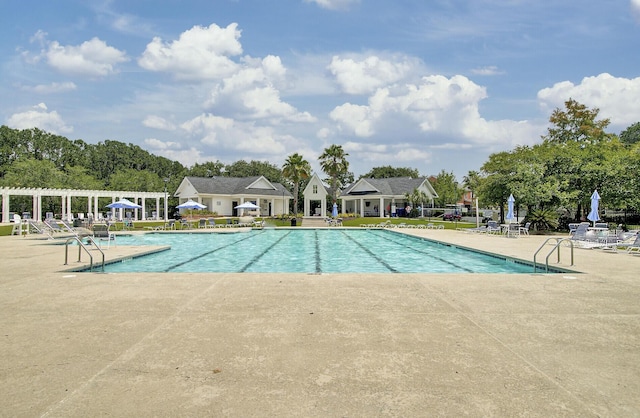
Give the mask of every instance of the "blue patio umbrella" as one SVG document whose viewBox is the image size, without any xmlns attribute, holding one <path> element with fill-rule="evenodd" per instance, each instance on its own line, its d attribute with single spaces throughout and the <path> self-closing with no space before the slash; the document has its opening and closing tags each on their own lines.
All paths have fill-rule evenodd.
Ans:
<svg viewBox="0 0 640 418">
<path fill-rule="evenodd" d="M 591 210 L 587 217 L 590 221 L 594 222 L 594 226 L 599 219 L 599 217 L 598 210 L 600 197 L 598 193 L 597 188 L 593 193 L 591 197 Z"/>
<path fill-rule="evenodd" d="M 140 209 L 143 207 L 142 206 L 123 198 L 116 202 L 106 205 L 107 208 L 114 209 Z"/>
<path fill-rule="evenodd" d="M 337 217 L 338 215 L 338 211 L 337 204 L 335 203 L 333 204 L 332 215 L 333 217 Z"/>
<path fill-rule="evenodd" d="M 508 211 L 506 217 L 506 221 L 511 221 L 515 219 L 514 208 L 515 199 L 511 193 L 507 201 L 508 203 Z"/>
</svg>

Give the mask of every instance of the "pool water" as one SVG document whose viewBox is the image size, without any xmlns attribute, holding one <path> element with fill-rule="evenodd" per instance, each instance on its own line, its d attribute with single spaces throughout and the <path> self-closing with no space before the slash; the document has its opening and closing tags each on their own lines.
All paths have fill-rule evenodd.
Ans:
<svg viewBox="0 0 640 418">
<path fill-rule="evenodd" d="M 104 267 L 106 272 L 274 272 L 334 273 L 533 273 L 531 266 L 498 256 L 493 256 L 387 230 L 313 229 L 265 229 L 239 233 L 191 233 L 179 234 L 155 233 L 117 238 L 117 245 L 171 245 L 170 250 L 110 264 Z"/>
</svg>

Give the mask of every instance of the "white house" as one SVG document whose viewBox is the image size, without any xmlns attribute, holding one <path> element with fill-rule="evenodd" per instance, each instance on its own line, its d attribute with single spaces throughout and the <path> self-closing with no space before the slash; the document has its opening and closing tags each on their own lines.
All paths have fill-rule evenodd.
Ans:
<svg viewBox="0 0 640 418">
<path fill-rule="evenodd" d="M 304 200 L 304 209 L 303 214 L 305 217 L 312 216 L 327 216 L 327 197 L 329 194 L 329 188 L 325 186 L 317 174 L 314 173 L 303 192 Z"/>
<path fill-rule="evenodd" d="M 405 208 L 408 203 L 405 198 L 405 194 L 411 194 L 416 189 L 424 193 L 428 197 L 428 202 L 420 202 L 426 207 L 432 207 L 434 199 L 439 197 L 427 178 L 398 177 L 377 179 L 373 178 L 362 178 L 348 187 L 340 194 L 341 208 L 341 213 L 357 213 L 364 217 L 370 217 L 403 216 Z"/>
<path fill-rule="evenodd" d="M 245 178 L 216 176 L 217 177 L 185 177 L 180 184 L 174 195 L 179 198 L 179 204 L 191 199 L 207 206 L 207 210 L 211 211 L 223 216 L 235 216 L 242 215 L 235 207 L 246 202 L 252 202 L 260 207 L 259 216 L 275 216 L 289 213 L 289 203 L 293 196 L 281 183 L 272 183 L 263 176 L 243 177 Z"/>
</svg>

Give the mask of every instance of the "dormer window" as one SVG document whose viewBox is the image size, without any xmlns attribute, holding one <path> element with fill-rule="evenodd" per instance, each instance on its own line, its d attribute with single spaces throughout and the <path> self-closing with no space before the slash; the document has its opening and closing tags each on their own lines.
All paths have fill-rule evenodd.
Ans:
<svg viewBox="0 0 640 418">
<path fill-rule="evenodd" d="M 317 185 L 313 185 L 313 194 L 317 194 L 318 192 L 318 187 Z"/>
</svg>

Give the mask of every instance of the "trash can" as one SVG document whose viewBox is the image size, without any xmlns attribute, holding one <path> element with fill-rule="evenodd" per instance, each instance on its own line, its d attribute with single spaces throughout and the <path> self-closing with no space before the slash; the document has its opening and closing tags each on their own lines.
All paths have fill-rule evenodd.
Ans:
<svg viewBox="0 0 640 418">
<path fill-rule="evenodd" d="M 296 218 L 292 218 L 291 221 L 291 226 L 294 227 L 297 225 L 297 220 Z"/>
</svg>

